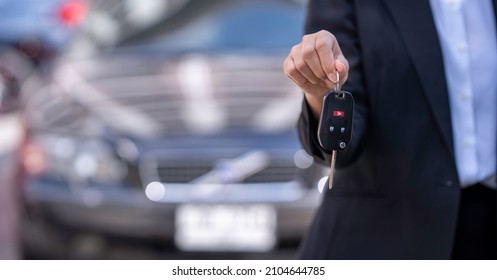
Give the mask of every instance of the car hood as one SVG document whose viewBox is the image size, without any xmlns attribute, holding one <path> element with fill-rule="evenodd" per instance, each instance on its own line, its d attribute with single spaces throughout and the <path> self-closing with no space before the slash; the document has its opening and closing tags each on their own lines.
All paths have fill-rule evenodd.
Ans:
<svg viewBox="0 0 497 280">
<path fill-rule="evenodd" d="M 196 54 L 184 54 L 175 56 L 141 55 L 116 55 L 60 64 L 55 73 L 56 84 L 63 92 L 83 106 L 96 118 L 119 133 L 133 137 L 158 138 L 164 137 L 175 138 L 187 136 L 204 137 L 254 135 L 280 135 L 290 133 L 294 130 L 301 104 L 301 95 L 283 74 L 281 67 L 283 60 L 283 56 L 256 54 L 218 54 L 214 55 Z"/>
</svg>

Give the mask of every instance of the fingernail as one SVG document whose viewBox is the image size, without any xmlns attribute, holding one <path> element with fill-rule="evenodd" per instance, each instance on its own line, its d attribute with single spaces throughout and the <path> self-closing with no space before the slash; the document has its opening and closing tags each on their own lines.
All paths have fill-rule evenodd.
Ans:
<svg viewBox="0 0 497 280">
<path fill-rule="evenodd" d="M 338 82 L 337 79 L 337 77 L 336 72 L 334 72 L 330 74 L 329 73 L 328 78 L 334 83 Z"/>
</svg>

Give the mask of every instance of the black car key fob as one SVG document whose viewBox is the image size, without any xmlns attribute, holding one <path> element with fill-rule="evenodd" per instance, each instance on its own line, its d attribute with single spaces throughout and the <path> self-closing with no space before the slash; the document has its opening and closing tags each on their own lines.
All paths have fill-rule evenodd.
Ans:
<svg viewBox="0 0 497 280">
<path fill-rule="evenodd" d="M 352 133 L 353 116 L 354 108 L 354 99 L 350 92 L 340 90 L 338 82 L 336 83 L 333 90 L 326 95 L 323 100 L 323 105 L 318 127 L 318 139 L 319 143 L 324 149 L 332 152 L 329 180 L 329 189 L 332 189 L 335 162 L 336 160 L 337 151 L 346 149 L 351 139 Z M 337 73 L 337 81 L 339 81 L 338 71 Z"/>
<path fill-rule="evenodd" d="M 354 105 L 354 100 L 350 92 L 344 91 L 332 91 L 324 97 L 322 111 L 318 129 L 318 139 L 319 143 L 325 150 L 332 151 L 344 150 L 348 145 L 350 141 L 352 133 L 352 128 Z"/>
</svg>

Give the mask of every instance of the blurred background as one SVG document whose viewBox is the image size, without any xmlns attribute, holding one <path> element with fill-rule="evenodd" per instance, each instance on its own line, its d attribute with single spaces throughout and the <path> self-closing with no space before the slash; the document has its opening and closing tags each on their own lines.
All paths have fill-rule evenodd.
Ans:
<svg viewBox="0 0 497 280">
<path fill-rule="evenodd" d="M 283 61 L 291 47 L 301 40 L 305 10 L 305 1 L 284 0 L 0 0 L 0 243 L 0 259 L 292 259 L 317 207 L 327 171 L 301 149 L 296 131 L 302 96 L 282 72 Z"/>
</svg>

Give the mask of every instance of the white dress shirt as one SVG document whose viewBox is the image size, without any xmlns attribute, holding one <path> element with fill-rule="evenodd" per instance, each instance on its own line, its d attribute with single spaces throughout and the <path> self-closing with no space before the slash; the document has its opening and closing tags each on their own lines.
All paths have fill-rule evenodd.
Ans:
<svg viewBox="0 0 497 280">
<path fill-rule="evenodd" d="M 456 164 L 460 182 L 463 187 L 480 182 L 490 187 L 495 187 L 497 128 L 497 50 L 496 27 L 493 5 L 491 0 L 430 0 L 434 20 L 440 40 L 449 95 Z"/>
</svg>

